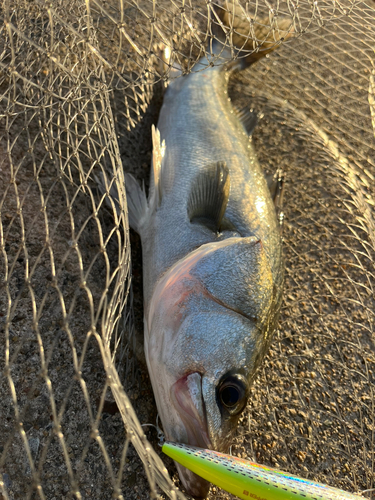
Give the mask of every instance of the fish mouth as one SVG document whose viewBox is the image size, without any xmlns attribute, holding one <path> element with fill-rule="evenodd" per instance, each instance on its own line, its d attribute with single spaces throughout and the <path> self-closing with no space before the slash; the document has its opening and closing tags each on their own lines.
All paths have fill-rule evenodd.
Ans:
<svg viewBox="0 0 375 500">
<path fill-rule="evenodd" d="M 176 462 L 175 462 L 178 472 L 181 481 L 186 491 L 189 495 L 193 497 L 197 500 L 206 498 L 208 494 L 210 486 L 210 483 L 206 480 L 197 475 Z"/>
<path fill-rule="evenodd" d="M 202 394 L 202 377 L 197 371 L 180 378 L 171 388 L 171 398 L 174 406 L 181 418 L 185 431 L 185 436 L 175 436 L 176 439 L 184 444 L 205 448 L 212 449 L 212 445 L 209 437 L 205 407 Z M 209 491 L 210 483 L 179 464 L 175 462 L 181 480 L 188 494 L 197 499 L 206 497 Z"/>
<path fill-rule="evenodd" d="M 207 421 L 205 407 L 202 394 L 202 379 L 200 373 L 194 372 L 180 378 L 171 388 L 171 398 L 174 405 L 180 416 L 186 431 L 186 438 L 188 442 L 183 444 L 205 448 L 211 448 L 211 443 L 208 434 Z"/>
</svg>

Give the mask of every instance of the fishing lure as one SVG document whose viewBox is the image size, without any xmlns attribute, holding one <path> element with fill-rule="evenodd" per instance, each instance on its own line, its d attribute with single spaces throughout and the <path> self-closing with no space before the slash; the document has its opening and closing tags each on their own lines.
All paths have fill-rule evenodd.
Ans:
<svg viewBox="0 0 375 500">
<path fill-rule="evenodd" d="M 171 458 L 201 477 L 244 500 L 288 500 L 292 499 L 299 500 L 363 500 L 363 497 L 305 479 L 293 476 L 288 473 L 215 451 L 190 446 L 178 443 L 165 442 L 161 450 Z"/>
</svg>

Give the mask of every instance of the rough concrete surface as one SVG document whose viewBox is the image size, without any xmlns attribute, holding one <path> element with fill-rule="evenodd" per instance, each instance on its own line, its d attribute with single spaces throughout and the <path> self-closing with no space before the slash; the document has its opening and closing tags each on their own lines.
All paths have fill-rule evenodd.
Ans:
<svg viewBox="0 0 375 500">
<path fill-rule="evenodd" d="M 374 288 L 374 233 L 373 225 L 374 188 L 367 180 L 375 174 L 373 137 L 367 98 L 369 69 L 359 56 L 340 49 L 340 27 L 329 37 L 326 32 L 289 47 L 234 78 L 229 90 L 234 105 L 252 107 L 260 117 L 252 138 L 259 160 L 268 174 L 282 168 L 286 178 L 283 234 L 286 269 L 285 291 L 279 329 L 257 377 L 231 449 L 232 454 L 354 492 L 373 488 L 374 482 Z M 104 203 L 97 209 L 101 194 L 90 177 L 88 190 L 78 189 L 79 180 L 73 171 L 71 179 L 59 177 L 41 129 L 42 118 L 37 114 L 25 122 L 25 113 L 15 118 L 7 113 L 1 116 L 0 154 L 1 241 L 0 277 L 3 283 L 0 296 L 0 468 L 4 485 L 3 499 L 44 498 L 51 500 L 73 498 L 77 490 L 83 499 L 111 499 L 117 485 L 127 500 L 150 498 L 150 487 L 141 459 L 128 441 L 124 424 L 106 379 L 100 345 L 92 331 L 93 324 L 100 328 L 106 298 L 112 295 L 114 284 L 107 279 L 117 269 L 120 232 L 110 233 L 114 225 L 113 210 Z M 141 424 L 156 424 L 156 409 L 142 350 L 143 323 L 141 246 L 138 235 L 130 231 L 134 317 L 134 336 L 129 345 L 118 350 L 124 357 L 117 363 L 124 387 Z M 126 130 L 127 118 L 121 114 L 124 97 L 119 88 L 110 95 L 123 168 L 148 186 L 151 155 L 151 125 L 156 123 L 162 100 L 162 86 L 158 83 L 151 92 L 152 99 L 141 121 L 130 132 Z M 181 487 L 173 462 L 160 452 L 155 428 L 144 427 L 147 438 L 160 455 L 177 487 Z M 102 35 L 102 52 L 109 57 L 115 43 Z M 213 486 L 208 499 L 234 498 Z M 90 145 L 98 156 L 100 132 L 90 132 L 96 137 Z M 359 54 L 370 53 L 364 40 L 355 46 Z M 326 137 L 328 131 L 339 146 L 342 157 Z M 107 34 L 104 15 L 96 23 Z M 355 28 L 346 38 L 360 39 Z M 136 9 L 127 13 L 133 20 L 139 15 Z M 95 426 L 101 439 L 92 434 Z M 11 313 L 9 330 L 5 327 Z M 76 136 L 86 136 L 80 129 Z"/>
</svg>

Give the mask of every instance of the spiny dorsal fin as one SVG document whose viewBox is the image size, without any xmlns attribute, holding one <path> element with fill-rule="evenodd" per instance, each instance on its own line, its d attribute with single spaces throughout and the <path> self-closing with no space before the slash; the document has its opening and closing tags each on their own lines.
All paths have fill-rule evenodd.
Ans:
<svg viewBox="0 0 375 500">
<path fill-rule="evenodd" d="M 280 230 L 282 230 L 284 217 L 283 208 L 284 187 L 285 179 L 285 174 L 280 167 L 275 173 L 266 176 L 266 180 L 274 203 L 277 216 L 280 226 Z"/>
<path fill-rule="evenodd" d="M 217 232 L 220 230 L 221 223 L 227 206 L 230 188 L 230 180 L 229 171 L 225 162 L 221 161 L 209 165 L 199 174 L 193 186 L 188 202 L 188 215 L 191 223 L 200 223 Z"/>
</svg>

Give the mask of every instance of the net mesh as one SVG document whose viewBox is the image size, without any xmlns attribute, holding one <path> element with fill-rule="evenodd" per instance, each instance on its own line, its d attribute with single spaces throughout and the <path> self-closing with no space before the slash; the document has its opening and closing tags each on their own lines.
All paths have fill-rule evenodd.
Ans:
<svg viewBox="0 0 375 500">
<path fill-rule="evenodd" d="M 171 59 L 187 72 L 199 70 L 195 64 L 207 49 L 210 37 L 213 3 L 162 0 L 106 1 L 56 0 L 52 2 L 20 0 L 2 1 L 0 9 L 0 272 L 2 284 L 0 291 L 0 495 L 5 499 L 36 498 L 184 498 L 172 461 L 161 457 L 154 428 L 140 426 L 156 422 L 156 412 L 147 372 L 142 361 L 142 302 L 140 241 L 128 228 L 123 171 L 129 171 L 147 183 L 151 156 L 151 124 L 156 122 L 162 99 L 162 88 L 171 68 L 161 65 L 160 51 L 163 46 L 171 47 Z M 374 147 L 375 115 L 375 3 L 367 2 L 253 0 L 240 3 L 250 37 L 265 15 L 276 32 L 279 17 L 289 17 L 295 36 L 280 49 L 231 80 L 230 96 L 237 105 L 250 105 L 260 119 L 252 138 L 259 159 L 268 174 L 282 168 L 286 175 L 284 238 L 286 281 L 280 328 L 255 383 L 231 449 L 233 453 L 335 486 L 373 496 L 374 478 L 374 262 L 375 234 L 374 211 L 375 162 Z M 210 498 L 225 498 L 229 495 L 211 488 Z M 106 188 L 98 190 L 98 179 Z"/>
</svg>

